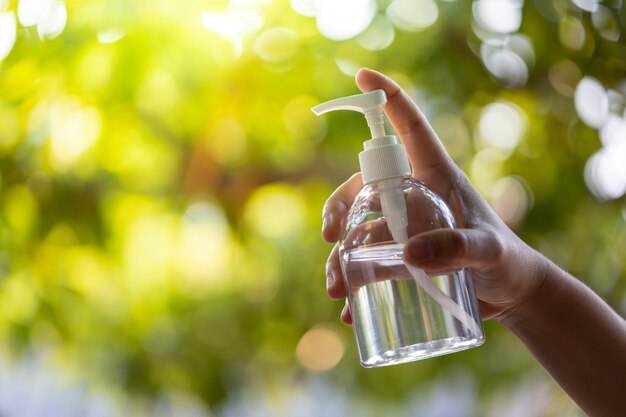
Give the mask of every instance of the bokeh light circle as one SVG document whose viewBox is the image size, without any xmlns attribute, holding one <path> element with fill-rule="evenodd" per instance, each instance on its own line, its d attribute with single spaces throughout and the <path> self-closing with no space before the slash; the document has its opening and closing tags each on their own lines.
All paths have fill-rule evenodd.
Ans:
<svg viewBox="0 0 626 417">
<path fill-rule="evenodd" d="M 608 116 L 609 108 L 609 101 L 607 93 L 605 89 L 599 81 L 592 77 L 584 77 L 577 85 L 575 93 L 575 106 L 579 116 L 584 123 L 593 128 L 598 129 L 604 124 Z"/>
<path fill-rule="evenodd" d="M 323 372 L 331 369 L 336 366 L 343 356 L 345 349 L 345 344 L 337 329 L 333 326 L 315 326 L 304 334 L 299 341 L 296 348 L 296 357 L 302 366 L 312 371 Z"/>
<path fill-rule="evenodd" d="M 410 0 L 394 0 L 387 9 L 387 16 L 394 26 L 401 30 L 412 32 L 423 30 L 434 24 L 437 20 L 439 15 L 439 11 L 436 3 L 432 0 L 422 0 L 418 1 Z"/>
<path fill-rule="evenodd" d="M 0 62 L 12 51 L 16 39 L 16 35 L 17 23 L 13 12 L 2 12 L 0 15 Z"/>
<path fill-rule="evenodd" d="M 509 225 L 514 225 L 520 222 L 529 209 L 532 203 L 532 199 L 528 192 L 527 186 L 518 178 L 513 176 L 509 176 L 501 179 L 496 182 L 490 194 L 490 204 L 502 220 Z"/>
<path fill-rule="evenodd" d="M 589 190 L 600 200 L 611 200 L 616 199 L 622 196 L 626 193 L 626 162 L 626 141 L 621 142 L 618 146 L 604 147 L 590 157 L 587 162 L 585 168 L 585 181 Z"/>
<path fill-rule="evenodd" d="M 522 9 L 523 1 L 517 0 L 475 0 L 472 6 L 473 17 L 480 26 L 492 32 L 505 34 L 516 32 L 520 27 L 522 19 Z"/>
<path fill-rule="evenodd" d="M 254 45 L 254 52 L 262 59 L 269 62 L 282 62 L 292 57 L 297 52 L 298 44 L 298 37 L 297 33 L 290 29 L 286 28 L 272 28 L 262 32 L 257 38 Z"/>
<path fill-rule="evenodd" d="M 318 0 L 315 2 L 316 8 L 316 21 L 318 29 L 321 34 L 329 39 L 338 41 L 352 38 L 360 34 L 369 26 L 377 11 L 377 6 L 375 1 L 371 0 L 343 0 L 339 1 L 331 0 Z"/>
<path fill-rule="evenodd" d="M 478 127 L 479 134 L 485 144 L 497 149 L 509 152 L 513 151 L 518 145 L 526 132 L 528 122 L 526 117 L 522 110 L 514 104 L 507 102 L 496 102 L 485 107 L 482 112 Z"/>
</svg>

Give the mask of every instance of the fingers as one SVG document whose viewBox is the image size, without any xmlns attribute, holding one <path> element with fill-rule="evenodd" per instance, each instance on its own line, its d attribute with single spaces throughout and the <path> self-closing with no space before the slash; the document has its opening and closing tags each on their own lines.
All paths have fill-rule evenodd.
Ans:
<svg viewBox="0 0 626 417">
<path fill-rule="evenodd" d="M 343 231 L 343 227 L 348 211 L 352 204 L 354 199 L 363 186 L 360 172 L 352 176 L 335 190 L 326 202 L 323 209 L 323 214 L 322 237 L 328 242 L 335 242 L 339 240 Z"/>
<path fill-rule="evenodd" d="M 340 264 L 338 245 L 335 245 L 327 261 L 326 266 L 327 292 L 332 299 L 338 300 L 345 297 L 346 294 L 343 277 Z"/>
<path fill-rule="evenodd" d="M 346 293 L 344 285 L 344 282 L 341 270 L 338 250 L 338 246 L 336 244 L 329 257 L 326 265 L 327 285 L 327 292 L 332 299 L 338 300 L 346 297 Z M 350 326 L 352 323 L 352 318 L 347 299 L 341 314 L 341 321 Z"/>
<path fill-rule="evenodd" d="M 348 211 L 354 199 L 363 186 L 361 176 L 358 172 L 336 189 L 324 205 L 323 212 L 323 217 L 322 236 L 328 242 L 335 242 L 339 240 L 343 231 L 344 222 Z M 327 292 L 332 299 L 338 300 L 346 297 L 346 292 L 340 262 L 338 245 L 335 245 L 327 261 L 326 268 Z M 347 324 L 352 324 L 352 319 L 347 302 L 341 314 L 341 320 Z"/>
<path fill-rule="evenodd" d="M 348 302 L 346 300 L 346 303 L 342 311 L 341 315 L 341 319 L 345 324 L 350 325 L 353 323 L 351 313 Z"/>
<path fill-rule="evenodd" d="M 362 68 L 357 72 L 356 79 L 357 86 L 364 92 L 380 89 L 385 90 L 388 100 L 385 108 L 385 112 L 393 126 L 401 138 L 406 147 L 409 159 L 416 173 L 448 162 L 449 158 L 442 144 L 418 107 L 405 91 L 401 89 L 397 83 L 385 75 L 373 70 Z"/>
<path fill-rule="evenodd" d="M 446 272 L 460 269 L 464 267 L 470 267 L 479 271 L 488 272 L 494 269 L 500 264 L 504 250 L 504 243 L 497 233 L 491 230 L 471 229 L 438 229 L 413 236 L 405 245 L 404 254 L 406 262 L 424 269 L 429 272 Z"/>
</svg>

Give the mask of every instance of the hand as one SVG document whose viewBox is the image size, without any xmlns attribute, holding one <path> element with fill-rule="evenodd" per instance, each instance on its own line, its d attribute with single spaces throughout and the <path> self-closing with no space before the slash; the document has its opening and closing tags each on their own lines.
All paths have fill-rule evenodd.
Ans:
<svg viewBox="0 0 626 417">
<path fill-rule="evenodd" d="M 413 176 L 425 184 L 445 200 L 454 213 L 459 229 L 439 229 L 415 235 L 406 242 L 404 253 L 405 261 L 421 268 L 432 274 L 454 271 L 468 266 L 471 270 L 482 319 L 503 319 L 528 300 L 544 281 L 548 263 L 547 259 L 521 241 L 503 222 L 474 188 L 467 177 L 449 157 L 437 136 L 415 103 L 394 81 L 382 74 L 368 69 L 361 69 L 356 76 L 357 86 L 364 92 L 384 88 L 388 98 L 385 113 L 405 145 L 413 170 Z M 355 174 L 332 193 L 323 208 L 323 238 L 329 242 L 336 242 L 341 238 L 349 208 L 363 185 L 360 174 Z M 328 259 L 326 269 L 328 294 L 334 299 L 343 299 L 346 293 L 339 260 L 338 247 L 336 244 Z M 349 325 L 353 321 L 347 304 L 342 313 L 342 320 Z"/>
</svg>

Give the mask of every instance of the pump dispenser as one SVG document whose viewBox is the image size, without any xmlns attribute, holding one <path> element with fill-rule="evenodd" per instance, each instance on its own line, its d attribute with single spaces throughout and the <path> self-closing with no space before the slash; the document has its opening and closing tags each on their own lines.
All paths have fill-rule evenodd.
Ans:
<svg viewBox="0 0 626 417">
<path fill-rule="evenodd" d="M 386 95 L 383 90 L 375 90 L 368 93 L 335 99 L 319 105 L 312 109 L 315 114 L 319 116 L 330 111 L 339 110 L 350 110 L 363 113 L 371 130 L 372 138 L 364 143 L 364 151 L 359 154 L 359 158 L 363 183 L 365 184 L 390 178 L 410 176 L 411 170 L 404 145 L 400 143 L 396 136 L 385 136 L 383 107 L 387 101 Z M 399 242 L 403 242 L 407 240 L 406 230 L 408 223 L 405 200 L 402 191 L 397 188 L 389 188 L 381 191 L 381 200 L 382 208 L 394 239 Z"/>
<path fill-rule="evenodd" d="M 404 263 L 402 255 L 404 246 L 410 235 L 442 227 L 454 227 L 454 218 L 443 200 L 424 185 L 411 177 L 411 170 L 405 147 L 396 136 L 386 136 L 384 126 L 384 106 L 387 100 L 384 90 L 376 90 L 371 92 L 335 99 L 314 107 L 313 112 L 318 115 L 337 110 L 351 110 L 364 114 L 373 138 L 364 142 L 364 150 L 358 155 L 364 187 L 355 200 L 348 215 L 348 223 L 340 244 L 340 256 L 362 364 L 366 367 L 384 366 L 436 356 L 474 347 L 483 343 L 484 336 L 469 271 L 464 270 L 434 277 L 428 276 L 423 270 Z"/>
</svg>

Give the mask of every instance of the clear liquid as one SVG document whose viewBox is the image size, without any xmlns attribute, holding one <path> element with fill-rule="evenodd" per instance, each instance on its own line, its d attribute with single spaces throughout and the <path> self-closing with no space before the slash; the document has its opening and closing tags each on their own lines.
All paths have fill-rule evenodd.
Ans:
<svg viewBox="0 0 626 417">
<path fill-rule="evenodd" d="M 355 332 L 362 365 L 366 367 L 384 366 L 428 358 L 458 351 L 481 345 L 484 341 L 484 333 L 475 334 L 423 290 L 406 268 L 403 261 L 403 244 L 389 244 L 342 251 L 341 256 Z M 463 270 L 450 274 L 431 277 L 435 284 L 458 304 L 482 327 L 470 277 Z"/>
</svg>

